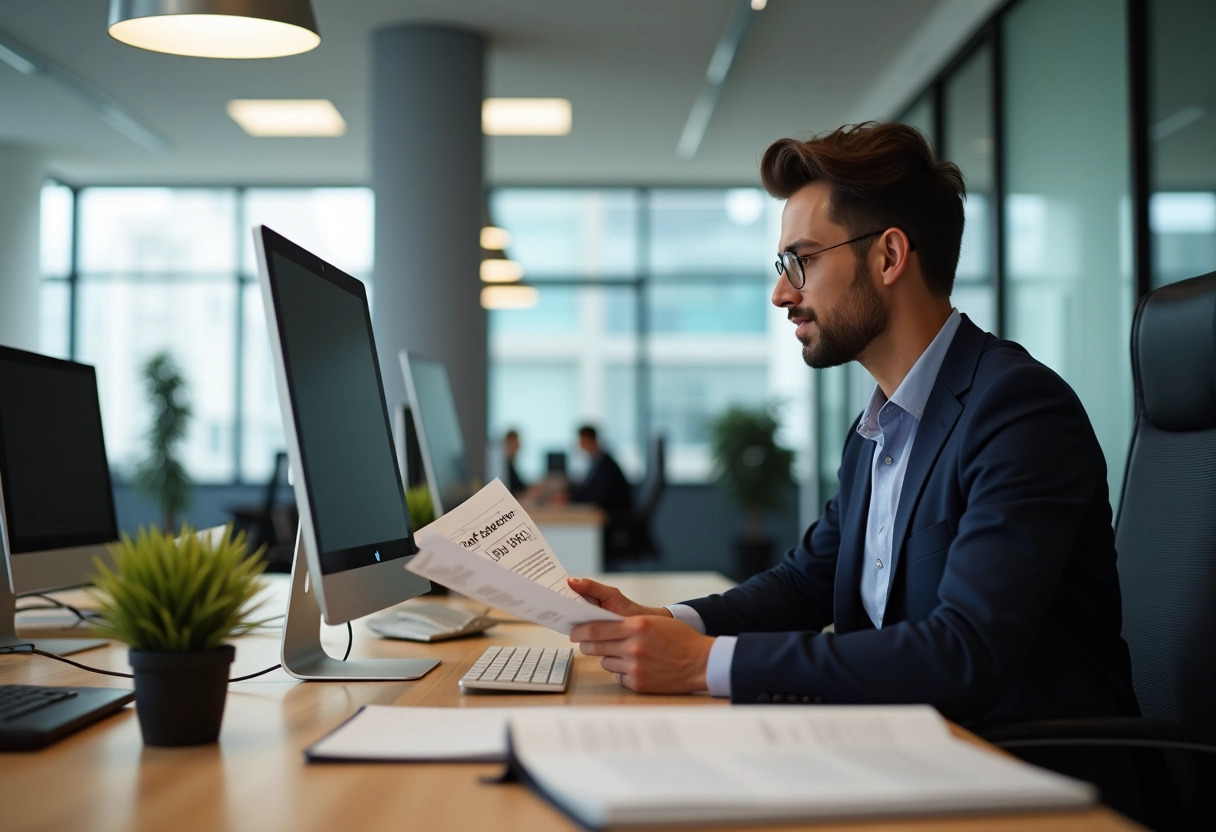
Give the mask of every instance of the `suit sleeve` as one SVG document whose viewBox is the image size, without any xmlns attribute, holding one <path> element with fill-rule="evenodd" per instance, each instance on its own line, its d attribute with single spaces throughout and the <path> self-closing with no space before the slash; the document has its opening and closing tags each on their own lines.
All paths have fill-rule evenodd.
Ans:
<svg viewBox="0 0 1216 832">
<path fill-rule="evenodd" d="M 948 546 L 935 609 L 923 619 L 844 634 L 822 634 L 804 628 L 798 632 L 743 632 L 737 641 L 731 675 L 733 701 L 845 702 L 849 703 L 928 702 L 951 717 L 964 719 L 989 707 L 1004 691 L 1026 658 L 1026 651 L 1045 625 L 1066 564 L 1092 515 L 1096 494 L 1105 499 L 1105 462 L 1079 400 L 1055 374 L 1039 365 L 1023 364 L 1006 371 L 997 383 L 973 392 L 967 408 L 929 478 L 955 478 L 936 487 L 957 487 L 965 505 L 960 516 L 949 518 L 956 532 Z M 751 603 L 759 602 L 761 589 L 775 591 L 775 573 L 759 584 L 741 586 Z M 794 557 L 797 564 L 814 557 L 813 550 Z M 788 601 L 795 590 L 786 590 L 781 597 Z"/>
</svg>

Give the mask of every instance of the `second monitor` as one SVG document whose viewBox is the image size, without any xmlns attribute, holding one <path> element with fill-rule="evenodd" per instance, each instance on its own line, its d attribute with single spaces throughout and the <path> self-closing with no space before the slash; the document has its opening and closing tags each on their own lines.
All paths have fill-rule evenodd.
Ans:
<svg viewBox="0 0 1216 832">
<path fill-rule="evenodd" d="M 460 505 L 477 490 L 470 472 L 462 432 L 448 375 L 442 363 L 410 354 L 404 350 L 399 353 L 409 404 L 409 417 L 402 435 L 402 444 L 407 446 L 409 427 L 413 427 L 425 480 L 429 488 L 436 518 Z M 405 472 L 412 485 L 421 479 L 413 470 Z"/>
</svg>

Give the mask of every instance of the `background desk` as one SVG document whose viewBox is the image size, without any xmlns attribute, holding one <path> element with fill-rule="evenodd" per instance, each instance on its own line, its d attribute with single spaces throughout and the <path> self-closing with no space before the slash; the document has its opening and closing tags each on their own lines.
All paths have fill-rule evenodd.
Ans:
<svg viewBox="0 0 1216 832">
<path fill-rule="evenodd" d="M 583 576 L 604 571 L 603 544 L 603 531 L 606 520 L 606 513 L 597 506 L 581 504 L 557 505 L 544 505 L 528 504 L 525 508 L 552 549 L 558 556 L 570 575 Z"/>
<path fill-rule="evenodd" d="M 554 808 L 519 785 L 486 785 L 479 780 L 502 769 L 492 764 L 305 764 L 302 751 L 367 703 L 464 707 L 572 704 L 689 704 L 722 707 L 724 702 L 704 696 L 642 696 L 625 691 L 592 657 L 576 656 L 571 688 L 563 695 L 461 696 L 456 683 L 466 668 L 490 644 L 566 644 L 564 637 L 528 623 L 496 625 L 486 636 L 431 645 L 379 640 L 356 623 L 353 656 L 436 656 L 444 661 L 421 680 L 413 682 L 305 683 L 290 679 L 282 670 L 230 687 L 219 744 L 183 749 L 144 748 L 135 715 L 130 708 L 40 752 L 0 754 L 0 824 L 6 832 L 144 830 L 354 830 L 358 832 L 430 830 L 545 832 L 578 828 Z M 823 825 L 816 829 L 882 830 L 1125 830 L 1137 827 L 1103 807 L 1081 812 L 1062 812 Z M 725 589 L 730 583 L 710 572 L 672 575 L 610 576 L 612 581 L 643 603 L 668 602 Z M 126 687 L 126 680 L 97 676 L 42 657 L 0 655 L 0 682 Z M 243 675 L 278 662 L 278 635 L 240 638 L 232 676 Z M 128 672 L 125 647 L 116 645 L 76 655 L 76 660 L 107 669 Z M 325 639 L 331 653 L 342 655 L 346 628 L 327 628 Z M 749 826 L 749 830 L 806 828 L 802 826 Z"/>
</svg>

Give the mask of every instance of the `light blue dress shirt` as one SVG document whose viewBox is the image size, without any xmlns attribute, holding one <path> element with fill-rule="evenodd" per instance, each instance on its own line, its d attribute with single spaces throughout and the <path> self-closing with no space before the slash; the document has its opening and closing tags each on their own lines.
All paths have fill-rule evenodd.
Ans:
<svg viewBox="0 0 1216 832">
<path fill-rule="evenodd" d="M 857 426 L 857 434 L 876 443 L 873 457 L 870 503 L 864 547 L 864 562 L 860 585 L 862 605 L 876 628 L 881 628 L 892 575 L 892 530 L 910 454 L 924 409 L 948 349 L 961 322 L 960 313 L 955 309 L 888 400 L 877 384 Z M 712 646 L 707 667 L 707 689 L 712 696 L 730 697 L 730 668 L 737 639 L 733 636 L 718 636 Z M 704 624 L 697 612 L 690 607 L 678 604 L 667 607 L 676 618 L 704 634 Z"/>
</svg>

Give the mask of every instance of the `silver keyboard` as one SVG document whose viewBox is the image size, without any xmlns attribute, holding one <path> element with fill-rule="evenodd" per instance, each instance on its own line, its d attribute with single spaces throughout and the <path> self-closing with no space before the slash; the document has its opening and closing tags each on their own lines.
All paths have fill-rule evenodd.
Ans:
<svg viewBox="0 0 1216 832">
<path fill-rule="evenodd" d="M 531 692 L 563 692 L 568 684 L 573 653 L 573 648 L 533 647 L 503 647 L 495 646 L 488 648 L 461 679 L 459 683 L 462 690 L 489 690 Z"/>
</svg>

